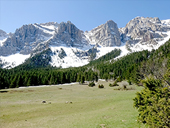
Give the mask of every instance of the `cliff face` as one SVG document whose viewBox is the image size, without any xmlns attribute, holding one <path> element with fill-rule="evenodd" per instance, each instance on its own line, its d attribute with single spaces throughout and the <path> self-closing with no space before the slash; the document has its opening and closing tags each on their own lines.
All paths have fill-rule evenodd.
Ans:
<svg viewBox="0 0 170 128">
<path fill-rule="evenodd" d="M 49 38 L 51 35 L 47 33 L 43 32 L 44 31 L 40 29 L 35 26 L 36 25 L 31 24 L 29 25 L 24 25 L 20 28 L 16 30 L 14 34 L 12 34 L 4 41 L 2 46 L 0 48 L 0 55 L 5 56 L 13 54 L 18 53 L 18 52 L 22 54 L 30 54 L 35 47 L 36 47 L 38 43 L 45 41 L 45 38 Z"/>
<path fill-rule="evenodd" d="M 10 36 L 4 41 L 2 46 L 0 48 L 0 54 L 1 56 L 5 56 L 17 53 L 26 54 L 34 53 L 36 51 L 41 51 L 45 49 L 50 45 L 62 46 L 63 45 L 74 47 L 83 47 L 84 45 L 88 45 L 88 43 L 85 39 L 85 37 L 83 33 L 83 31 L 79 30 L 75 25 L 68 21 L 67 23 L 62 22 L 62 23 L 59 24 L 51 22 L 52 23 L 40 24 L 34 24 L 24 25 L 20 28 L 15 31 L 15 33 Z"/>
<path fill-rule="evenodd" d="M 105 47 L 119 46 L 121 45 L 120 34 L 118 30 L 117 24 L 114 21 L 110 20 L 106 22 L 106 23 L 99 26 L 94 29 L 93 29 L 90 31 L 85 33 L 86 35 L 86 36 L 92 44 L 98 44 Z"/>
<path fill-rule="evenodd" d="M 131 39 L 127 41 L 130 44 L 135 44 L 141 42 L 139 43 L 145 42 L 145 44 L 151 44 L 156 45 L 158 41 L 159 41 L 166 37 L 167 35 L 163 33 L 170 31 L 170 26 L 163 23 L 158 19 L 160 18 L 154 17 L 156 18 L 152 18 L 146 17 L 148 18 L 140 17 L 136 17 L 128 23 L 127 24 L 124 28 L 120 28 L 119 30 L 121 34 L 122 40 L 122 41 L 126 42 L 128 37 Z"/>
<path fill-rule="evenodd" d="M 64 45 L 70 47 L 70 46 L 73 47 L 83 47 L 84 45 L 88 45 L 88 41 L 85 39 L 84 32 L 80 30 L 73 24 L 69 21 L 66 23 L 63 22 L 59 24 L 57 30 L 56 29 L 55 33 L 52 38 L 48 41 L 49 45 L 62 46 Z"/>
</svg>

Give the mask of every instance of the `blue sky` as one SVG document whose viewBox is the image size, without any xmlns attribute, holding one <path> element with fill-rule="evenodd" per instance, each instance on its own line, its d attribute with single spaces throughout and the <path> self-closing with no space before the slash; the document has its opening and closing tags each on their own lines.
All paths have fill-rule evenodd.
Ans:
<svg viewBox="0 0 170 128">
<path fill-rule="evenodd" d="M 109 20 L 113 20 L 117 23 L 119 28 L 125 26 L 129 21 L 137 16 L 150 17 L 158 17 L 162 20 L 166 19 L 170 19 L 170 0 L 0 0 L 0 28 L 8 33 L 11 32 L 15 32 L 15 30 L 25 24 L 35 23 L 58 22 L 57 23 L 70 21 L 74 24 L 80 29 L 84 31 L 88 31 L 104 23 Z"/>
</svg>

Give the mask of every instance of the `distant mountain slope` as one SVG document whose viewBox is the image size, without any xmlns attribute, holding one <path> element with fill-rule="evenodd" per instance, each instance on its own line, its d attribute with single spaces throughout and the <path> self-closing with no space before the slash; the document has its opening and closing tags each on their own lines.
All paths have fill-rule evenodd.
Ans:
<svg viewBox="0 0 170 128">
<path fill-rule="evenodd" d="M 93 70 L 98 70 L 100 73 L 100 78 L 104 78 L 104 79 L 108 78 L 112 78 L 122 80 L 126 79 L 131 80 L 136 83 L 140 82 L 141 80 L 150 75 L 153 75 L 158 78 L 162 77 L 170 67 L 170 40 L 156 50 L 148 51 L 149 50 L 144 50 L 139 52 L 135 52 L 123 57 L 118 59 L 114 61 L 111 61 L 106 63 L 98 64 L 93 67 Z"/>
<path fill-rule="evenodd" d="M 170 38 L 170 20 L 159 20 L 159 18 L 152 18 L 136 17 L 129 22 L 124 28 L 118 28 L 116 23 L 114 21 L 110 20 L 103 24 L 95 28 L 88 32 L 84 32 L 78 29 L 74 24 L 69 21 L 65 23 L 49 22 L 50 23 L 32 24 L 24 25 L 13 33 L 8 34 L 1 30 L 0 31 L 0 66 L 3 68 L 13 68 L 25 62 L 26 59 L 31 58 L 42 53 L 47 49 L 51 49 L 53 54 L 50 54 L 50 61 L 47 66 L 61 67 L 64 68 L 82 66 L 88 64 L 92 60 L 97 59 L 102 56 L 110 52 L 116 48 L 122 50 L 121 54 L 116 58 L 119 58 L 133 52 L 147 50 L 157 49 L 163 44 Z M 61 53 L 65 53 L 65 55 L 61 57 Z"/>
<path fill-rule="evenodd" d="M 97 60 L 92 61 L 90 64 L 80 67 L 61 69 L 49 67 L 50 54 L 53 54 L 49 48 L 41 54 L 37 54 L 31 58 L 26 61 L 26 63 L 12 69 L 0 69 L 0 88 L 11 87 L 27 86 L 40 85 L 57 84 L 75 82 L 75 81 L 80 82 L 84 80 L 91 81 L 98 80 L 98 78 L 106 79 L 117 79 L 117 81 L 127 80 L 135 83 L 139 83 L 143 79 L 148 76 L 151 75 L 158 78 L 162 78 L 162 77 L 170 67 L 170 40 L 166 42 L 166 43 L 156 50 L 149 51 L 147 50 L 132 53 L 121 58 L 115 59 L 120 53 L 120 51 L 116 49 L 102 57 Z M 46 61 L 40 61 L 44 59 Z"/>
</svg>

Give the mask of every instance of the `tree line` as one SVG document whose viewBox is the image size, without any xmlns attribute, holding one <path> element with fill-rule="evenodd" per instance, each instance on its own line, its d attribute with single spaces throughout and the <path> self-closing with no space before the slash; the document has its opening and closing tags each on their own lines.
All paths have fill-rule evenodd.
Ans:
<svg viewBox="0 0 170 128">
<path fill-rule="evenodd" d="M 6 88 L 13 88 L 22 86 L 26 86 L 43 85 L 62 84 L 66 83 L 77 82 L 84 83 L 84 81 L 98 81 L 98 73 L 91 70 L 88 70 L 86 71 L 79 68 L 75 69 L 66 69 L 62 70 L 56 69 L 47 69 L 49 70 L 40 69 L 25 71 L 19 71 L 15 72 L 12 70 L 8 70 L 0 69 L 0 81 L 1 89 Z"/>
<path fill-rule="evenodd" d="M 47 67 L 39 67 L 39 63 L 35 66 L 31 65 L 32 61 L 30 59 L 27 63 L 12 69 L 0 69 L 0 80 L 1 88 L 10 87 L 15 88 L 13 87 L 26 86 L 39 85 L 60 84 L 74 82 L 79 82 L 83 83 L 83 81 L 91 81 L 98 80 L 98 78 L 105 79 L 116 79 L 117 81 L 128 80 L 133 82 L 138 83 L 147 76 L 151 74 L 156 76 L 163 75 L 166 71 L 170 64 L 170 51 L 169 53 L 170 45 L 170 41 L 169 41 L 159 48 L 159 49 L 151 51 L 152 52 L 145 50 L 140 52 L 136 52 L 115 60 L 114 58 L 121 54 L 121 50 L 116 49 L 102 57 L 96 60 L 90 62 L 89 64 L 82 67 L 74 68 L 70 68 L 64 69 L 51 67 L 45 66 Z M 34 56 L 32 59 L 36 62 L 38 62 L 37 60 L 43 56 L 38 54 L 38 58 Z M 52 53 L 47 49 L 48 54 Z M 49 59 L 49 57 L 46 58 Z"/>
</svg>

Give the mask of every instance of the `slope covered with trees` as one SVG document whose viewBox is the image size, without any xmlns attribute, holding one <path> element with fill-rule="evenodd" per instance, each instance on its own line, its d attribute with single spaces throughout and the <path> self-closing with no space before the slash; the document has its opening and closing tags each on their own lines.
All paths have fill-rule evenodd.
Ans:
<svg viewBox="0 0 170 128">
<path fill-rule="evenodd" d="M 116 49 L 102 57 L 96 60 L 92 61 L 87 65 L 82 67 L 75 68 L 59 69 L 61 68 L 48 67 L 48 65 L 50 58 L 48 55 L 53 53 L 48 49 L 43 54 L 39 54 L 26 61 L 26 63 L 13 69 L 8 70 L 6 69 L 0 69 L 1 88 L 10 87 L 28 86 L 37 85 L 58 84 L 74 82 L 79 82 L 83 83 L 83 81 L 91 81 L 98 80 L 98 78 L 107 79 L 116 79 L 119 81 L 126 79 L 135 83 L 138 83 L 148 75 L 153 75 L 159 78 L 164 75 L 170 65 L 170 41 L 168 41 L 158 49 L 150 52 L 146 50 L 144 51 L 132 53 L 128 55 L 118 59 L 113 59 L 119 55 L 120 55 L 121 51 Z M 47 61 L 42 61 L 43 58 Z"/>
</svg>

